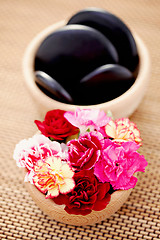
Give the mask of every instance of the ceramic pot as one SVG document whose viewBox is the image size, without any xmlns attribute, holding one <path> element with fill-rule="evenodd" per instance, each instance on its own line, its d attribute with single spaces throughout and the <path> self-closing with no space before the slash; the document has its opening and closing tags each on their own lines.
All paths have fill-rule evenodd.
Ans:
<svg viewBox="0 0 160 240">
<path fill-rule="evenodd" d="M 89 214 L 85 216 L 80 215 L 68 214 L 64 209 L 65 205 L 56 205 L 52 199 L 46 199 L 44 194 L 39 191 L 34 185 L 28 182 L 25 182 L 25 186 L 30 195 L 39 208 L 52 219 L 63 223 L 77 226 L 90 225 L 100 222 L 108 218 L 116 212 L 126 201 L 130 194 L 132 190 L 133 189 L 125 190 L 120 190 L 116 191 L 112 194 L 111 195 L 111 199 L 109 203 L 106 207 L 106 208 L 100 211 L 96 211 L 92 210 L 93 211 Z M 26 173 L 26 171 L 25 170 L 23 173 L 24 177 Z"/>
<path fill-rule="evenodd" d="M 141 38 L 134 32 L 133 35 L 137 45 L 139 56 L 140 61 L 139 62 L 138 73 L 136 79 L 134 83 L 125 93 L 118 97 L 110 101 L 104 103 L 93 105 L 84 106 L 80 106 L 69 104 L 63 103 L 55 100 L 49 97 L 40 90 L 35 83 L 34 66 L 35 55 L 42 41 L 51 33 L 66 24 L 65 20 L 54 24 L 48 27 L 41 32 L 31 41 L 26 50 L 23 61 L 23 70 L 25 83 L 33 99 L 43 116 L 45 115 L 47 111 L 55 109 L 60 109 L 68 111 L 75 111 L 76 107 L 83 108 L 98 109 L 106 111 L 110 110 L 115 118 L 128 117 L 135 111 L 143 98 L 147 87 L 150 76 L 150 59 L 147 48 Z"/>
</svg>

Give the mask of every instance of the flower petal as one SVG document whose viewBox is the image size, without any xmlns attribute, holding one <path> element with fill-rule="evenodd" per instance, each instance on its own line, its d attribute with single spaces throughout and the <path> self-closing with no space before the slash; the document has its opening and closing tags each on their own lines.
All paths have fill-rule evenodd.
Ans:
<svg viewBox="0 0 160 240">
<path fill-rule="evenodd" d="M 65 183 L 59 186 L 59 189 L 60 193 L 65 194 L 66 194 L 72 190 L 73 190 L 74 186 L 75 188 L 75 183 L 73 179 L 68 179 L 70 178 L 66 179 L 65 178 Z"/>
</svg>

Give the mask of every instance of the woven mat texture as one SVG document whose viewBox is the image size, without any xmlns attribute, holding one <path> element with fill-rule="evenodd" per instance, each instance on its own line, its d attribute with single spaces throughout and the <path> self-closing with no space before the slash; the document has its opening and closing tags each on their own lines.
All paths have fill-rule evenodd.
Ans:
<svg viewBox="0 0 160 240">
<path fill-rule="evenodd" d="M 160 239 L 160 136 L 160 45 L 160 0 L 135 0 L 131 1 L 125 0 L 82 0 L 49 0 L 45 1 L 37 0 L 25 0 L 21 1 L 13 0 L 0 0 L 0 81 L 1 85 L 0 90 L 0 193 L 0 239 L 25 240 L 37 239 L 41 240 L 52 239 L 58 240 L 63 239 L 77 240 L 81 239 L 90 240 L 100 239 L 105 240 L 135 239 L 156 240 Z M 79 227 L 68 225 L 54 221 L 47 216 L 37 207 L 24 187 L 21 171 L 17 168 L 12 156 L 15 145 L 22 139 L 31 137 L 37 130 L 33 120 L 40 119 L 40 115 L 26 88 L 22 71 L 22 61 L 25 49 L 32 38 L 46 27 L 60 20 L 70 18 L 72 14 L 79 10 L 90 6 L 101 7 L 117 15 L 130 26 L 131 30 L 136 31 L 144 41 L 149 51 L 152 64 L 152 72 L 148 88 L 146 94 L 141 103 L 130 119 L 137 124 L 141 132 L 144 144 L 140 151 L 145 157 L 149 163 L 145 173 L 140 174 L 139 180 L 126 203 L 111 218 L 92 226 Z"/>
</svg>

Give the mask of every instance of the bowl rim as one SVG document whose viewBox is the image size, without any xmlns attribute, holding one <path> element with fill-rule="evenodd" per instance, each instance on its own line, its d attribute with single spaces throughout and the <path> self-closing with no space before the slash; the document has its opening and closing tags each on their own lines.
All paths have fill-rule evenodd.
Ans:
<svg viewBox="0 0 160 240">
<path fill-rule="evenodd" d="M 118 97 L 112 100 L 103 103 L 91 105 L 77 105 L 60 102 L 51 98 L 42 92 L 37 86 L 34 80 L 35 78 L 33 69 L 34 65 L 34 58 L 37 50 L 41 43 L 45 38 L 48 35 L 57 29 L 67 24 L 66 20 L 62 20 L 47 27 L 34 37 L 26 49 L 25 53 L 24 54 L 22 66 L 23 70 L 24 78 L 26 84 L 28 88 L 33 94 L 36 99 L 38 99 L 39 103 L 43 105 L 46 104 L 50 106 L 53 106 L 53 110 L 57 105 L 58 103 L 58 108 L 71 110 L 73 111 L 77 108 L 88 108 L 92 109 L 97 108 L 101 109 L 106 108 L 110 109 L 111 104 L 114 108 L 117 104 L 122 104 L 127 101 L 128 97 L 134 96 L 136 93 L 137 89 L 141 88 L 146 85 L 146 76 L 149 76 L 150 72 L 150 60 L 148 51 L 142 39 L 138 36 L 136 32 L 132 33 L 135 39 L 135 40 L 139 54 L 139 68 L 137 77 L 133 85 L 124 93 Z"/>
</svg>

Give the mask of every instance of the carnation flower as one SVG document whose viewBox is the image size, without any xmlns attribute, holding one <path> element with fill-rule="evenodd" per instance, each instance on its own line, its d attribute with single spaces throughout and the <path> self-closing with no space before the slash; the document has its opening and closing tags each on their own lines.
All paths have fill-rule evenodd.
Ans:
<svg viewBox="0 0 160 240">
<path fill-rule="evenodd" d="M 84 170 L 77 172 L 74 176 L 75 184 L 75 188 L 69 193 L 65 195 L 60 195 L 56 198 L 53 199 L 56 204 L 65 204 L 65 211 L 70 214 L 82 215 L 86 215 L 90 213 L 91 213 L 92 210 L 99 211 L 104 209 L 108 204 L 110 200 L 110 195 L 108 192 L 110 188 L 110 184 L 108 183 L 100 183 L 93 173 L 93 170 Z"/>
<path fill-rule="evenodd" d="M 35 120 L 35 124 L 36 124 L 38 128 L 42 133 L 44 135 L 47 137 L 53 138 L 55 140 L 63 140 L 67 137 L 75 134 L 78 133 L 79 130 L 75 127 L 69 122 L 68 122 L 64 116 L 65 111 L 57 109 L 56 110 L 48 111 L 45 117 L 45 120 L 42 122 L 38 120 Z"/>
<path fill-rule="evenodd" d="M 110 201 L 112 193 L 118 190 L 127 190 L 135 187 L 137 180 L 135 173 L 140 171 L 144 173 L 147 162 L 143 155 L 138 154 L 138 150 L 141 145 L 140 133 L 135 124 L 130 122 L 128 118 L 123 118 L 113 121 L 104 111 L 87 109 L 82 110 L 77 108 L 75 112 L 67 112 L 57 109 L 47 113 L 43 122 L 35 120 L 35 122 L 42 134 L 36 134 L 31 138 L 22 140 L 16 145 L 13 156 L 16 161 L 18 167 L 22 167 L 26 169 L 27 173 L 24 180 L 31 183 L 43 194 L 48 198 L 52 198 L 55 203 L 59 205 L 65 205 L 64 209 L 68 214 L 85 215 L 89 214 L 93 211 L 100 211 L 104 209 Z M 59 141 L 63 141 L 60 145 Z"/>
<path fill-rule="evenodd" d="M 94 173 L 101 182 L 110 182 L 114 190 L 119 189 L 127 190 L 128 189 L 132 188 L 136 185 L 137 179 L 135 176 L 133 176 L 136 172 L 140 171 L 144 172 L 146 165 L 147 167 L 147 162 L 144 158 L 144 156 L 139 154 L 137 150 L 139 147 L 139 145 L 133 142 L 125 142 L 120 145 L 117 144 L 108 139 L 105 140 L 104 148 L 102 152 L 101 157 L 98 162 L 96 162 L 94 170 Z"/>
<path fill-rule="evenodd" d="M 140 132 L 137 127 L 133 122 L 130 122 L 128 118 L 121 118 L 121 119 L 114 120 L 116 121 L 110 120 L 109 122 L 105 127 L 105 133 L 106 133 L 108 137 L 113 138 L 113 142 L 114 141 L 118 143 L 129 141 L 133 141 L 139 144 L 140 144 L 142 140 L 140 137 Z"/>
<path fill-rule="evenodd" d="M 89 129 L 91 131 L 96 130 L 100 130 L 100 128 L 104 126 L 108 123 L 110 119 L 106 114 L 104 111 L 101 111 L 96 109 L 90 110 L 92 109 L 81 109 L 77 108 L 75 112 L 73 112 L 69 111 L 64 114 L 64 117 L 73 125 L 79 128 L 81 133 L 83 134 L 85 132 Z"/>
<path fill-rule="evenodd" d="M 93 132 L 87 133 L 83 135 L 79 135 L 81 136 L 77 139 L 72 140 L 67 143 L 68 149 L 69 147 L 68 154 L 68 159 L 72 166 L 77 169 L 91 169 L 95 164 L 98 160 L 100 156 L 102 147 L 103 145 L 103 136 L 101 133 L 94 131 Z"/>
<path fill-rule="evenodd" d="M 63 144 L 57 143 L 59 142 L 49 140 L 48 138 L 41 134 L 36 134 L 31 138 L 20 141 L 16 146 L 14 152 L 13 157 L 16 161 L 17 166 L 20 167 L 25 167 L 28 171 L 26 176 L 25 181 L 29 180 L 31 183 L 32 181 L 33 172 L 31 172 L 34 168 L 35 163 L 40 160 L 45 160 L 47 157 L 56 155 L 61 157 L 65 159 L 67 156 L 66 150 Z"/>
<path fill-rule="evenodd" d="M 45 162 L 41 160 L 37 162 L 36 166 L 34 168 L 33 184 L 43 193 L 46 194 L 46 198 L 51 198 L 55 197 L 59 195 L 59 193 L 65 194 L 69 192 L 74 188 L 75 184 L 73 178 L 74 172 L 66 162 L 62 162 L 61 158 L 57 157 L 53 156 L 55 157 L 50 157 L 45 160 Z"/>
</svg>

